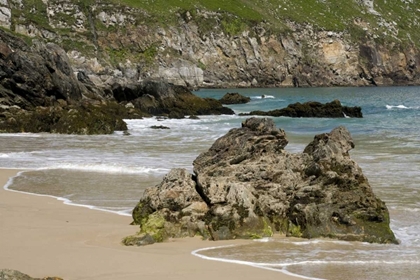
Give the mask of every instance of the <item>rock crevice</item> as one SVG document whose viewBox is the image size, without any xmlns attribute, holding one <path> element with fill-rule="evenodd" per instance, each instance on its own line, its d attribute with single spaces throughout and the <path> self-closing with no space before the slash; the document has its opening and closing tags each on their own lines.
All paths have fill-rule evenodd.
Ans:
<svg viewBox="0 0 420 280">
<path fill-rule="evenodd" d="M 345 240 L 352 240 L 383 243 L 398 243 L 389 226 L 389 214 L 384 202 L 375 196 L 360 167 L 350 158 L 349 151 L 355 146 L 350 134 L 345 127 L 338 127 L 327 133 L 317 135 L 302 153 L 293 154 L 283 150 L 288 142 L 284 131 L 276 127 L 272 119 L 262 118 L 250 118 L 243 122 L 242 127 L 232 129 L 224 136 L 216 140 L 209 150 L 199 155 L 193 163 L 194 175 L 189 174 L 186 169 L 173 169 L 166 175 L 161 184 L 147 189 L 133 213 L 134 222 L 140 225 L 140 235 L 127 238 L 125 244 L 143 244 L 144 239 L 160 241 L 170 237 L 192 236 L 197 234 L 214 240 L 240 238 L 259 238 L 277 233 L 306 238 L 327 237 Z M 159 227 L 150 227 L 150 222 L 160 220 Z"/>
</svg>

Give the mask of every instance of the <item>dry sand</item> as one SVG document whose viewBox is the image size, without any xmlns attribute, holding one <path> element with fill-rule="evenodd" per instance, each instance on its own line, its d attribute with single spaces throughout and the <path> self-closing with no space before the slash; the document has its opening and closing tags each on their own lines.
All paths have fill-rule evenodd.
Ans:
<svg viewBox="0 0 420 280">
<path fill-rule="evenodd" d="M 251 241 L 225 241 L 221 242 L 203 241 L 198 238 L 175 239 L 168 242 L 141 247 L 124 247 L 120 242 L 123 237 L 135 233 L 138 228 L 130 225 L 130 217 L 74 206 L 68 206 L 54 198 L 37 196 L 9 191 L 2 189 L 10 177 L 16 175 L 17 170 L 0 170 L 0 268 L 16 269 L 33 277 L 58 276 L 66 280 L 77 279 L 120 279 L 124 280 L 137 279 L 192 279 L 196 280 L 217 279 L 241 280 L 252 279 L 301 279 L 278 272 L 243 265 L 226 263 L 202 259 L 192 255 L 192 251 L 200 248 L 242 243 Z"/>
</svg>

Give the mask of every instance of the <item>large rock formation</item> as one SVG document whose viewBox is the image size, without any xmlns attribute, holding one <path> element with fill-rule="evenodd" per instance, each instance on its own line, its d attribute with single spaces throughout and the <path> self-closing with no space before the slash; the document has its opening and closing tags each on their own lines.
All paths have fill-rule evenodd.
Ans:
<svg viewBox="0 0 420 280">
<path fill-rule="evenodd" d="M 175 169 L 170 171 L 159 185 L 147 189 L 133 212 L 134 223 L 140 225 L 140 234 L 126 238 L 125 243 L 140 245 L 164 240 L 171 237 L 193 236 L 197 234 L 210 239 L 258 238 L 276 233 L 284 233 L 289 236 L 309 238 L 326 237 L 341 239 L 383 243 L 397 243 L 394 235 L 389 226 L 389 214 L 384 202 L 375 196 L 360 167 L 349 157 L 349 151 L 355 146 L 349 133 L 345 127 L 337 127 L 329 133 L 320 134 L 299 154 L 292 154 L 284 150 L 288 142 L 284 131 L 275 127 L 274 122 L 270 119 L 251 118 L 244 121 L 241 128 L 232 129 L 224 136 L 218 139 L 207 152 L 200 154 L 194 162 L 194 175 L 189 174 L 185 169 Z"/>
<path fill-rule="evenodd" d="M 240 115 L 248 115 L 269 116 L 278 117 L 282 116 L 291 117 L 297 117 L 320 118 L 343 118 L 347 117 L 356 118 L 362 118 L 363 116 L 361 109 L 361 107 L 356 106 L 354 107 L 342 106 L 340 100 L 335 100 L 325 104 L 318 102 L 310 102 L 289 104 L 286 108 L 273 110 L 265 112 L 266 111 L 252 111 L 249 113 L 243 113 Z"/>
</svg>

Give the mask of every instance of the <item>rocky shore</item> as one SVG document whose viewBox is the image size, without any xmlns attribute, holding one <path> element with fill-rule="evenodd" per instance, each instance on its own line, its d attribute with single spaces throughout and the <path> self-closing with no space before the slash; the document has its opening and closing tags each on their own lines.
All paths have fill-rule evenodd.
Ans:
<svg viewBox="0 0 420 280">
<path fill-rule="evenodd" d="M 128 245 L 141 245 L 164 241 L 171 237 L 182 237 L 200 235 L 205 239 L 218 240 L 242 238 L 246 239 L 268 237 L 276 233 L 305 238 L 325 237 L 351 241 L 363 241 L 379 243 L 398 243 L 389 226 L 389 214 L 385 203 L 375 196 L 367 179 L 358 165 L 350 158 L 349 151 L 354 148 L 353 140 L 345 127 L 338 127 L 327 133 L 316 135 L 302 153 L 294 154 L 283 150 L 288 142 L 284 131 L 276 127 L 271 119 L 263 118 L 250 118 L 243 122 L 241 128 L 232 129 L 224 136 L 218 139 L 207 152 L 200 154 L 193 163 L 194 171 L 193 175 L 184 169 L 172 169 L 159 185 L 147 189 L 133 212 L 133 223 L 140 226 L 140 234 L 127 237 L 124 242 Z"/>
<path fill-rule="evenodd" d="M 114 83 L 111 87 L 98 87 L 82 72 L 74 73 L 68 57 L 64 50 L 55 44 L 36 41 L 31 45 L 17 37 L 0 30 L 0 132 L 41 132 L 83 134 L 108 134 L 118 130 L 127 130 L 123 118 L 141 118 L 145 116 L 163 116 L 171 118 L 183 118 L 188 115 L 233 114 L 232 110 L 222 106 L 221 102 L 214 99 L 197 97 L 184 86 L 178 86 L 163 81 L 151 80 L 129 84 Z"/>
</svg>

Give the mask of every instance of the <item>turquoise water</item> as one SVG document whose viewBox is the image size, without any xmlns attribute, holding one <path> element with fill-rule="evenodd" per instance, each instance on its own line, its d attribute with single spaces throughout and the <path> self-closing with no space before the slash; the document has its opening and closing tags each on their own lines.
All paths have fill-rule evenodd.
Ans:
<svg viewBox="0 0 420 280">
<path fill-rule="evenodd" d="M 246 246 L 209 250 L 201 253 L 213 258 L 246 261 L 250 264 L 282 270 L 314 278 L 333 279 L 418 279 L 420 272 L 420 133 L 418 122 L 420 115 L 420 87 L 391 87 L 385 88 L 247 89 L 201 90 L 195 93 L 200 96 L 220 98 L 227 92 L 237 92 L 251 97 L 251 103 L 230 106 L 237 113 L 282 108 L 291 103 L 310 101 L 329 102 L 337 98 L 346 106 L 362 106 L 363 119 L 309 119 L 275 118 L 276 125 L 285 130 L 290 143 L 286 149 L 292 152 L 301 152 L 316 134 L 327 132 L 339 125 L 345 125 L 353 136 L 356 146 L 350 155 L 362 168 L 376 194 L 387 203 L 391 217 L 391 226 L 401 242 L 399 246 L 341 242 L 326 240 L 301 240 L 277 238 L 254 242 Z M 100 136 L 85 136 L 38 134 L 0 134 L 0 167 L 27 169 L 7 185 L 10 189 L 53 196 L 62 198 L 68 203 L 80 204 L 128 215 L 146 188 L 157 184 L 171 168 L 182 167 L 192 170 L 192 162 L 200 152 L 207 150 L 216 139 L 241 123 L 247 117 L 233 116 L 205 116 L 197 120 L 164 120 L 148 119 L 127 121 L 130 135 L 117 134 Z M 171 130 L 151 130 L 152 125 L 167 125 Z"/>
</svg>

